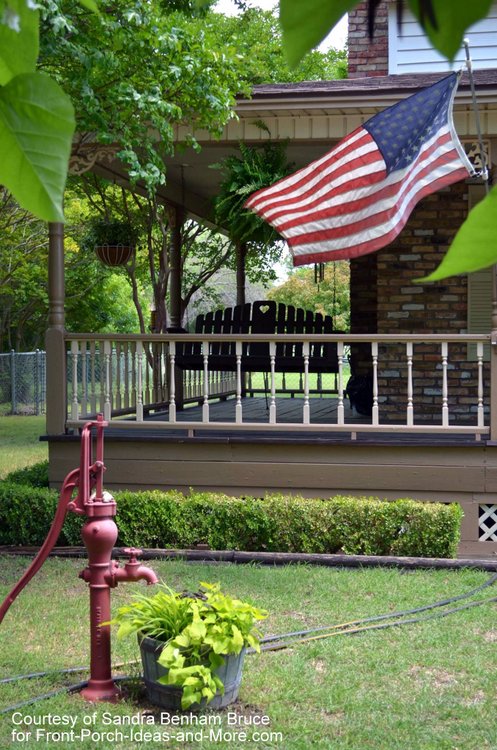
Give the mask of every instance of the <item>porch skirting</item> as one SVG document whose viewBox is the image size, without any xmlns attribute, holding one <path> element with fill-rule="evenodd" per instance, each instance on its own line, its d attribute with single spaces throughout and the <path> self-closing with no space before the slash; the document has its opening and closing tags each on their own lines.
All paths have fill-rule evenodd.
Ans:
<svg viewBox="0 0 497 750">
<path fill-rule="evenodd" d="M 389 499 L 407 497 L 426 502 L 459 502 L 464 511 L 459 555 L 487 559 L 497 554 L 497 534 L 492 533 L 493 506 L 497 497 L 497 446 L 459 436 L 428 436 L 370 435 L 352 442 L 339 434 L 329 438 L 322 434 L 296 437 L 250 433 L 242 435 L 215 433 L 191 437 L 151 430 L 133 434 L 108 429 L 105 440 L 105 487 L 110 490 L 175 489 L 188 493 L 189 489 L 221 492 L 235 496 L 262 496 L 267 493 L 281 492 L 303 496 L 328 498 L 336 495 L 373 496 Z M 58 488 L 68 472 L 79 465 L 79 435 L 49 437 L 50 485 Z"/>
</svg>

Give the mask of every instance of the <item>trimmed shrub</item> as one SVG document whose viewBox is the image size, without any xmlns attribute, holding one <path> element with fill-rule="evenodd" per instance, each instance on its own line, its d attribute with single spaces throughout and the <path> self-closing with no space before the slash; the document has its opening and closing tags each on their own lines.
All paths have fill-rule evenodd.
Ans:
<svg viewBox="0 0 497 750">
<path fill-rule="evenodd" d="M 48 477 L 49 464 L 48 459 L 14 471 L 8 474 L 3 481 L 13 484 L 28 485 L 32 487 L 45 488 L 49 488 L 49 475 Z"/>
<path fill-rule="evenodd" d="M 115 494 L 117 503 L 118 545 L 169 548 L 189 548 L 201 543 L 208 544 L 211 549 L 320 553 L 333 553 L 430 557 L 454 557 L 457 553 L 462 513 L 459 504 L 423 503 L 407 499 L 389 501 L 372 498 L 337 497 L 330 499 L 321 499 L 274 495 L 263 498 L 236 498 L 214 493 L 192 493 L 185 497 L 180 491 L 122 491 Z M 42 544 L 55 512 L 58 494 L 54 491 L 0 482 L 0 544 Z M 83 519 L 69 512 L 58 544 L 81 545 L 80 529 Z"/>
<path fill-rule="evenodd" d="M 58 493 L 53 490 L 26 486 L 2 481 L 0 485 L 0 544 L 7 545 L 38 545 L 42 544 L 48 532 L 54 517 L 58 500 Z M 81 540 L 80 530 L 83 522 L 80 516 L 68 513 L 58 543 L 60 545 L 81 545 Z"/>
</svg>

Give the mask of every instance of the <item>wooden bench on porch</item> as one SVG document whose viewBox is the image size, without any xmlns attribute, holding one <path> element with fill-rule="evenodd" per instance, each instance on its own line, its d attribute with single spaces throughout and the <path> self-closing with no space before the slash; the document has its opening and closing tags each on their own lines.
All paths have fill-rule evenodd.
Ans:
<svg viewBox="0 0 497 750">
<path fill-rule="evenodd" d="M 195 334 L 315 334 L 334 333 L 332 317 L 270 300 L 263 300 L 223 309 L 199 315 L 195 322 Z M 283 373 L 303 373 L 305 368 L 303 342 L 282 342 L 276 344 L 274 370 Z M 309 373 L 338 373 L 337 344 L 329 342 L 311 342 L 309 351 L 308 368 Z M 241 361 L 241 372 L 271 372 L 270 346 L 268 342 L 243 342 Z M 212 342 L 209 349 L 208 370 L 227 372 L 237 372 L 236 342 Z M 192 342 L 177 344 L 175 363 L 181 370 L 204 370 L 204 360 L 202 342 Z"/>
</svg>

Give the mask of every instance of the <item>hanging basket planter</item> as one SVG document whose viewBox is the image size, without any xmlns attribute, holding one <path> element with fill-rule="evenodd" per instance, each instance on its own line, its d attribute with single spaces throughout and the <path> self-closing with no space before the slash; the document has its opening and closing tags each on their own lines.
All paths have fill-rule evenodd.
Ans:
<svg viewBox="0 0 497 750">
<path fill-rule="evenodd" d="M 95 248 L 96 255 L 103 264 L 113 267 L 126 265 L 132 258 L 135 250 L 134 246 L 130 245 L 116 244 L 118 245 L 106 244 L 96 245 Z"/>
</svg>

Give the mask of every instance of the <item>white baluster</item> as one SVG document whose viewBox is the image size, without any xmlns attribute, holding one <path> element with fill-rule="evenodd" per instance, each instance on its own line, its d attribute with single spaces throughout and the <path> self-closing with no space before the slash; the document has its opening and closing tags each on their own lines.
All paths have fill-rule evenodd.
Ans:
<svg viewBox="0 0 497 750">
<path fill-rule="evenodd" d="M 111 352 L 112 350 L 110 341 L 107 340 L 103 342 L 104 360 L 104 419 L 108 422 L 111 418 L 112 407 L 111 400 Z"/>
<path fill-rule="evenodd" d="M 122 405 L 121 386 L 121 344 L 118 342 L 116 342 L 115 350 L 116 366 L 116 383 L 115 406 L 116 409 L 120 410 Z"/>
<path fill-rule="evenodd" d="M 373 367 L 373 396 L 372 419 L 372 425 L 378 425 L 379 423 L 378 388 L 378 342 L 372 342 L 371 348 Z"/>
<path fill-rule="evenodd" d="M 143 413 L 144 415 L 143 406 L 143 362 L 144 350 L 142 341 L 137 341 L 136 346 L 136 422 L 144 422 Z"/>
<path fill-rule="evenodd" d="M 71 342 L 72 376 L 72 400 L 71 419 L 77 421 L 79 416 L 78 384 L 78 376 L 77 369 L 78 371 L 79 348 L 79 342 L 74 340 Z"/>
<path fill-rule="evenodd" d="M 441 346 L 442 368 L 442 427 L 449 427 L 448 389 L 448 379 L 447 375 L 448 365 L 448 342 L 442 342 Z"/>
<path fill-rule="evenodd" d="M 137 345 L 134 341 L 131 344 L 131 371 L 132 375 L 131 379 L 132 405 L 136 411 L 137 397 L 137 384 L 136 380 L 137 370 L 137 359 L 136 355 L 137 351 Z"/>
<path fill-rule="evenodd" d="M 204 341 L 202 344 L 203 361 L 204 389 L 203 395 L 202 418 L 203 422 L 209 423 L 210 419 L 209 410 L 209 371 L 208 367 L 209 345 L 209 341 Z"/>
<path fill-rule="evenodd" d="M 477 418 L 477 423 L 478 427 L 484 427 L 484 407 L 483 398 L 484 394 L 483 385 L 483 365 L 484 347 L 483 342 L 477 342 L 478 382 L 478 395 Z"/>
<path fill-rule="evenodd" d="M 170 380 L 169 403 L 169 422 L 176 422 L 176 400 L 175 396 L 176 392 L 175 373 L 176 341 L 171 341 L 169 345 L 170 367 Z"/>
<path fill-rule="evenodd" d="M 81 415 L 87 415 L 88 411 L 87 375 L 87 341 L 81 341 L 81 386 L 82 390 L 81 397 Z"/>
<path fill-rule="evenodd" d="M 242 376 L 241 367 L 243 346 L 241 341 L 237 341 L 235 346 L 236 358 L 236 397 L 235 418 L 236 424 L 241 424 L 243 421 L 243 414 L 241 392 L 242 394 Z"/>
<path fill-rule="evenodd" d="M 344 343 L 341 341 L 337 343 L 338 369 L 338 395 L 337 418 L 337 425 L 344 425 L 344 392 L 343 375 L 344 353 Z"/>
<path fill-rule="evenodd" d="M 309 389 L 309 360 L 310 346 L 308 341 L 303 343 L 304 371 L 303 384 L 304 394 L 303 417 L 303 424 L 310 424 L 310 412 Z"/>
<path fill-rule="evenodd" d="M 276 423 L 276 395 L 275 372 L 276 344 L 273 340 L 269 345 L 270 358 L 271 396 L 269 415 L 269 421 L 272 425 Z"/>
<path fill-rule="evenodd" d="M 91 381 L 90 386 L 91 390 L 90 395 L 90 409 L 92 414 L 95 414 L 97 411 L 97 404 L 96 381 L 96 352 L 95 341 L 92 340 L 90 343 L 90 373 Z"/>
<path fill-rule="evenodd" d="M 124 366 L 124 408 L 129 409 L 130 405 L 130 393 L 129 370 L 129 345 L 126 341 L 123 346 Z"/>
<path fill-rule="evenodd" d="M 413 342 L 407 342 L 406 345 L 407 369 L 407 426 L 413 426 L 414 422 L 413 397 Z"/>
</svg>

